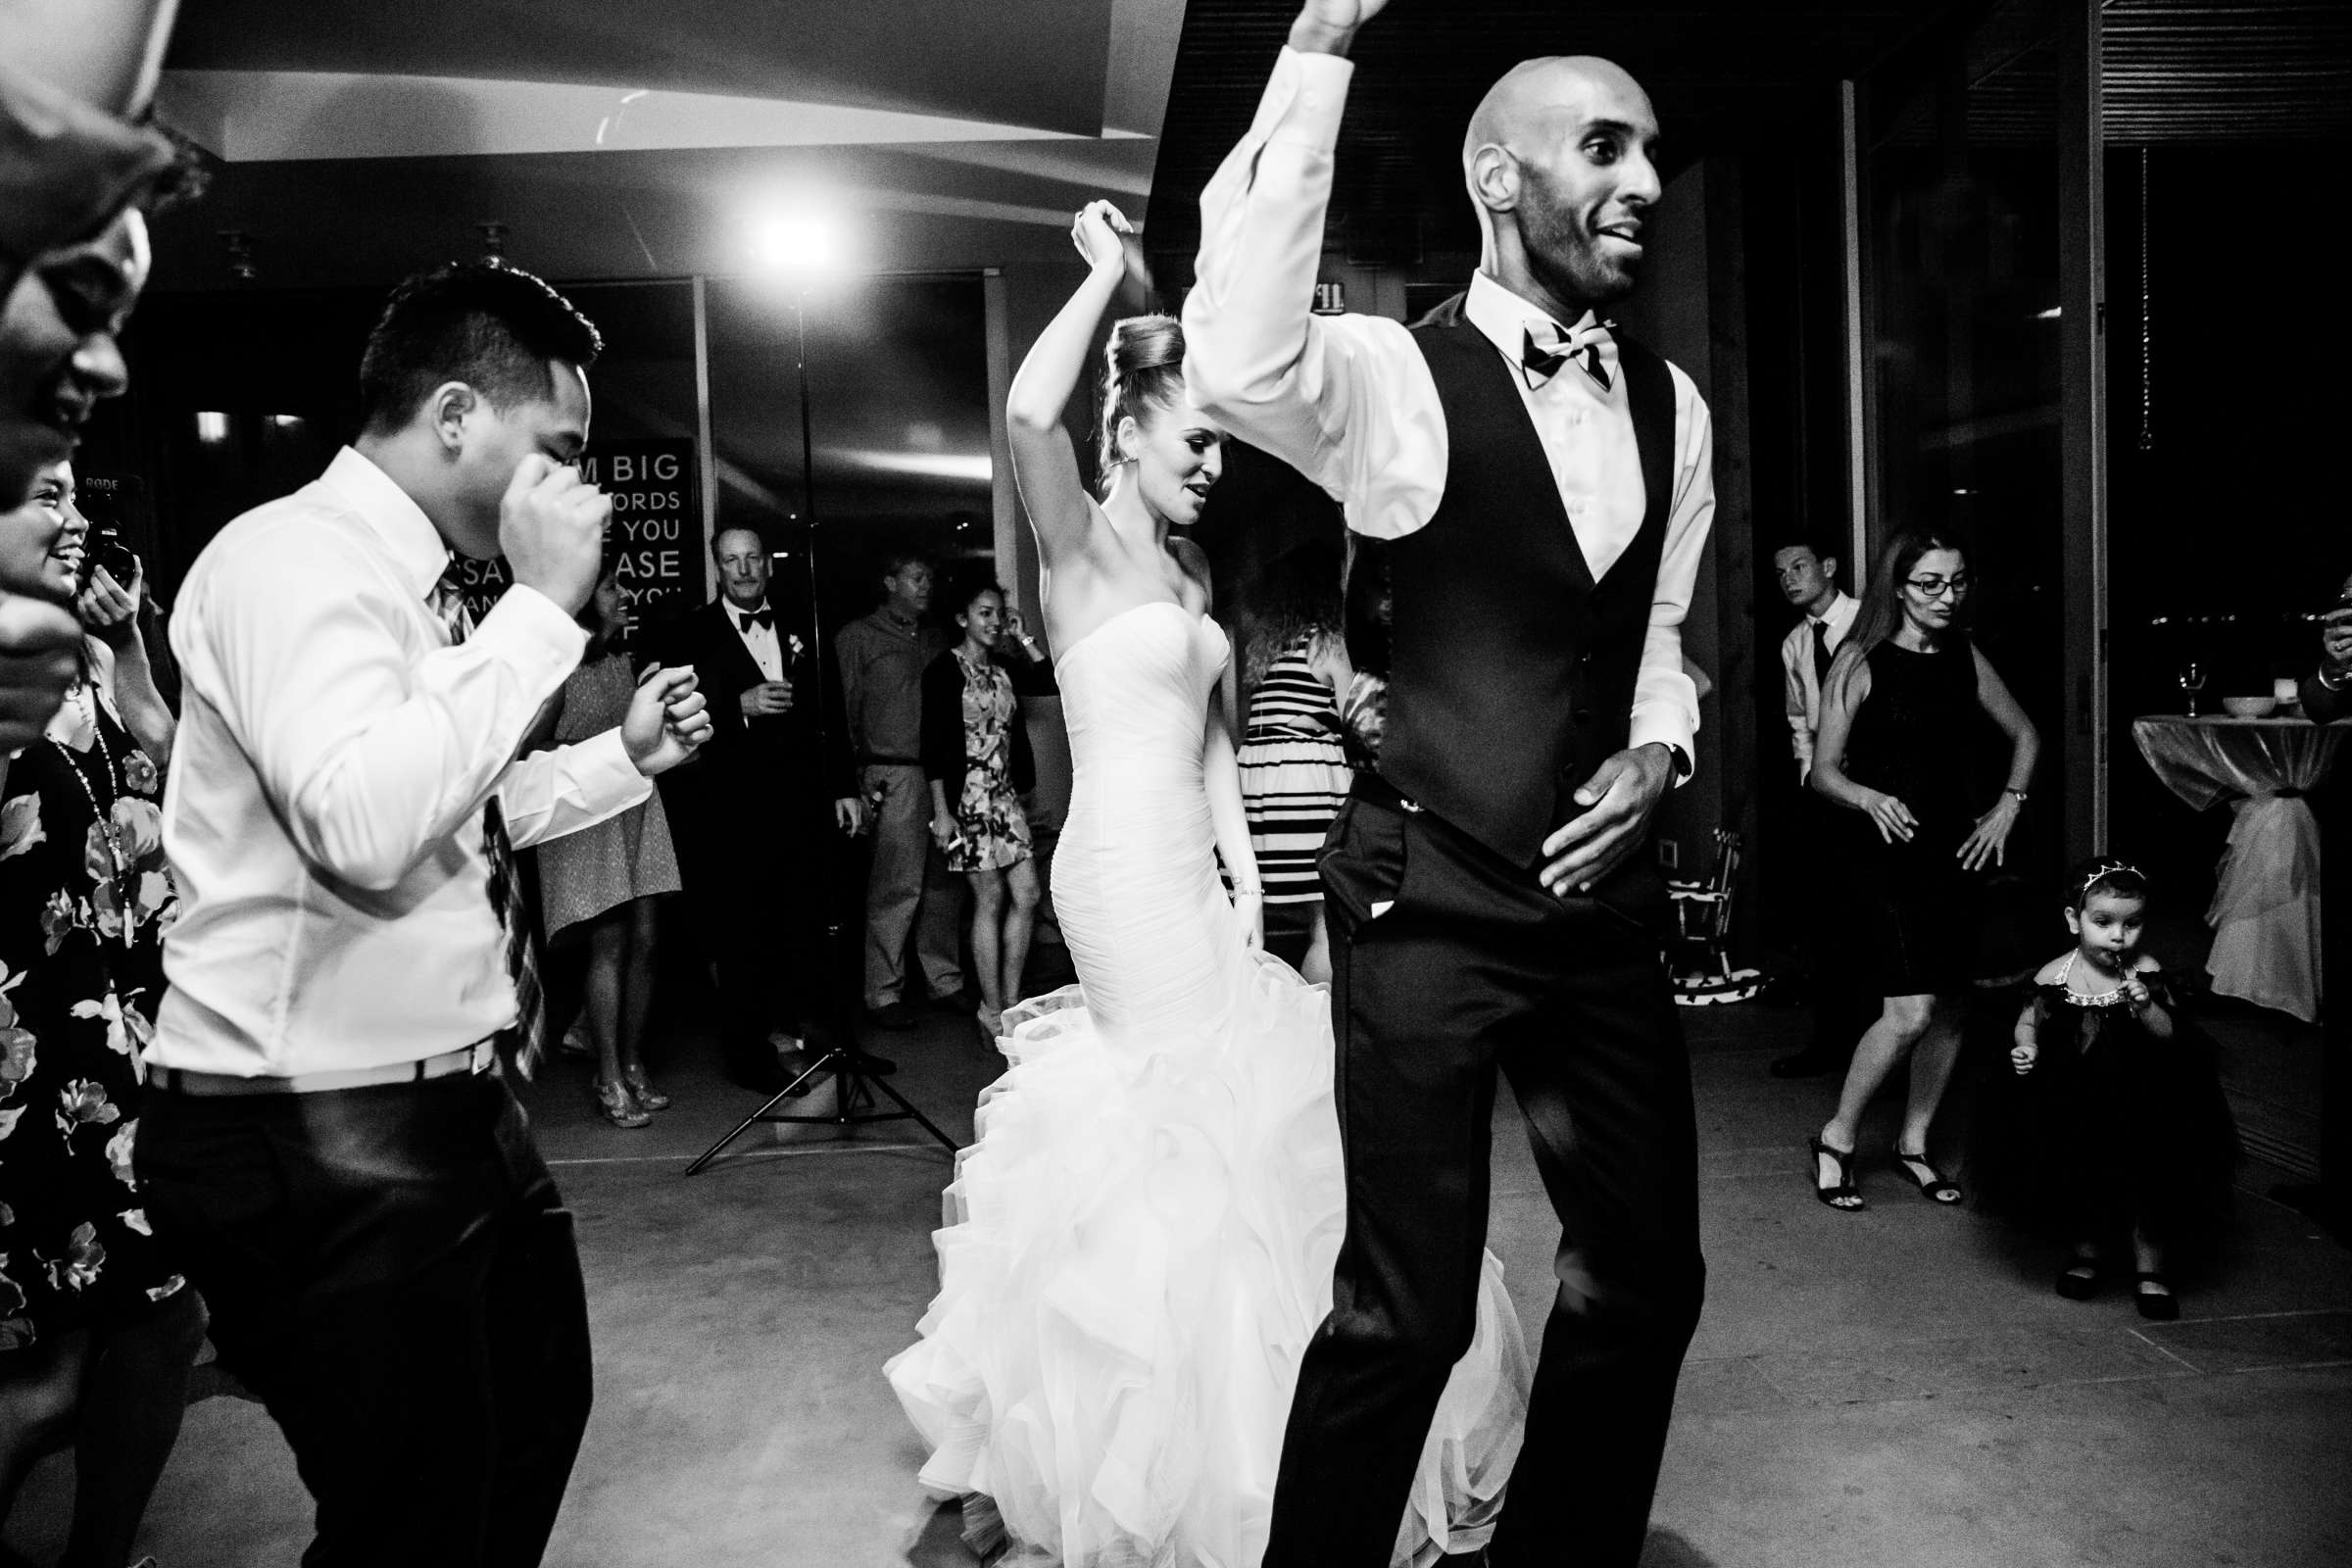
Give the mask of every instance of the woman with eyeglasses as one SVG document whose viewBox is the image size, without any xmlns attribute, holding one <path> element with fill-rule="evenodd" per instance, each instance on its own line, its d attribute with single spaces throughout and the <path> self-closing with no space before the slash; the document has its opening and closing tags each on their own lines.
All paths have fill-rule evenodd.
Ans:
<svg viewBox="0 0 2352 1568">
<path fill-rule="evenodd" d="M 1910 1060 L 1907 1102 L 1892 1155 L 1900 1169 L 1936 1204 L 1956 1204 L 1963 1192 L 1928 1158 L 1928 1134 L 1956 1060 L 1976 947 L 1982 874 L 2004 860 L 2006 843 L 2028 794 L 2039 749 L 2038 733 L 1984 656 L 1961 629 L 1972 582 L 1964 552 L 1949 536 L 1907 530 L 1888 540 L 1878 555 L 1854 631 L 1836 657 L 1825 691 L 1810 788 L 1868 820 L 1856 848 L 1858 979 L 1877 986 L 1884 1009 L 1857 1046 L 1834 1117 L 1809 1141 L 1817 1199 L 1848 1212 L 1865 1206 L 1853 1175 L 1856 1141 L 1865 1108 L 1897 1062 Z M 1991 720 L 2011 746 L 2006 786 L 1987 808 L 1977 796 L 1979 713 Z"/>
</svg>

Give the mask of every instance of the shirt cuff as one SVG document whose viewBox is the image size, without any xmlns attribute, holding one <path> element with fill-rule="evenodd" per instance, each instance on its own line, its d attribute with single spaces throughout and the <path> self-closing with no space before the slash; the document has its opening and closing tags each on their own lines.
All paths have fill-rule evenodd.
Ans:
<svg viewBox="0 0 2352 1568">
<path fill-rule="evenodd" d="M 1335 149 L 1355 64 L 1345 56 L 1299 51 L 1284 45 L 1262 103 L 1262 119 L 1258 128 L 1268 139 L 1306 145 L 1327 151 Z"/>
<path fill-rule="evenodd" d="M 621 811 L 651 795 L 654 781 L 641 772 L 628 755 L 618 726 L 574 744 L 569 749 L 567 784 L 581 809 L 600 816 Z"/>
<path fill-rule="evenodd" d="M 588 641 L 588 634 L 572 617 L 536 589 L 517 584 L 509 588 L 485 614 L 464 644 L 468 650 L 489 650 L 520 674 L 538 702 L 553 694 L 579 662 Z"/>
<path fill-rule="evenodd" d="M 1695 772 L 1697 760 L 1691 728 L 1686 715 L 1671 701 L 1636 704 L 1630 716 L 1628 750 L 1656 742 L 1680 750 L 1691 764 L 1691 773 L 1678 775 L 1674 782 L 1678 787 Z"/>
</svg>

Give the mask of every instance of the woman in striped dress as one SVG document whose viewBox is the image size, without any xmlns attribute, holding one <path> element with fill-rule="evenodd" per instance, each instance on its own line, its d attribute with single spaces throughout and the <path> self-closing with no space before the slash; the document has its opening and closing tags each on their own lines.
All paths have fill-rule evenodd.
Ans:
<svg viewBox="0 0 2352 1568">
<path fill-rule="evenodd" d="M 1318 860 L 1329 829 L 1351 785 L 1352 773 L 1340 738 L 1339 703 L 1352 676 L 1343 638 L 1339 569 L 1328 553 L 1309 547 L 1277 562 L 1249 625 L 1243 674 L 1249 700 L 1247 723 L 1237 761 L 1251 839 L 1264 887 L 1268 950 L 1295 960 L 1309 982 L 1328 982 L 1330 967 Z"/>
</svg>

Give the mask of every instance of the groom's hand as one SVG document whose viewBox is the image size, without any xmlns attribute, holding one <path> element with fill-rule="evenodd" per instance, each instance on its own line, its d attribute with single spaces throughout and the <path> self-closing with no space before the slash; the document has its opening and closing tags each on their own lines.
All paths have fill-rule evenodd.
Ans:
<svg viewBox="0 0 2352 1568">
<path fill-rule="evenodd" d="M 1305 53 L 1348 54 L 1356 29 L 1382 12 L 1389 0 L 1306 0 L 1288 36 L 1291 48 Z"/>
<path fill-rule="evenodd" d="M 1553 858 L 1541 872 L 1542 883 L 1556 897 L 1589 891 L 1640 845 L 1649 815 L 1671 782 L 1676 767 L 1672 751 L 1662 744 L 1652 743 L 1611 755 L 1575 795 L 1576 802 L 1592 808 L 1554 832 L 1543 845 L 1544 854 Z"/>
</svg>

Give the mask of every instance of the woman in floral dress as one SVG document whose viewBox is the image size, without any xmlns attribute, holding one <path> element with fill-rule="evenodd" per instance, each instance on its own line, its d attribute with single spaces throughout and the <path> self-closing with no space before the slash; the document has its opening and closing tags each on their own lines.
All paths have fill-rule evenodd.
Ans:
<svg viewBox="0 0 2352 1568">
<path fill-rule="evenodd" d="M 43 738 L 5 763 L 0 790 L 0 1517 L 35 1457 L 70 1439 L 76 1449 L 76 1501 L 65 1565 L 122 1568 L 179 1427 L 189 1370 L 204 1334 L 203 1307 L 150 1235 L 131 1174 L 143 1049 L 163 987 L 160 937 L 175 906 L 161 844 L 160 762 L 126 731 L 104 677 L 78 684 Z M 61 596 L 75 594 L 86 625 L 108 640 L 116 629 L 80 569 L 80 517 L 72 511 L 70 474 L 44 472 L 27 507 L 0 519 L 0 532 L 47 531 Z M 120 679 L 127 663 L 119 651 L 92 663 Z"/>
<path fill-rule="evenodd" d="M 1010 677 L 992 657 L 1006 632 L 1006 610 L 1002 589 L 984 581 L 965 592 L 954 617 L 964 635 L 955 647 L 932 662 L 922 679 L 921 758 L 933 799 L 932 834 L 947 858 L 948 869 L 967 876 L 973 889 L 969 942 L 982 999 L 975 1021 L 993 1043 L 1006 1004 L 1017 1001 L 1041 890 L 1020 793 L 1034 786 L 1034 766 Z"/>
</svg>

